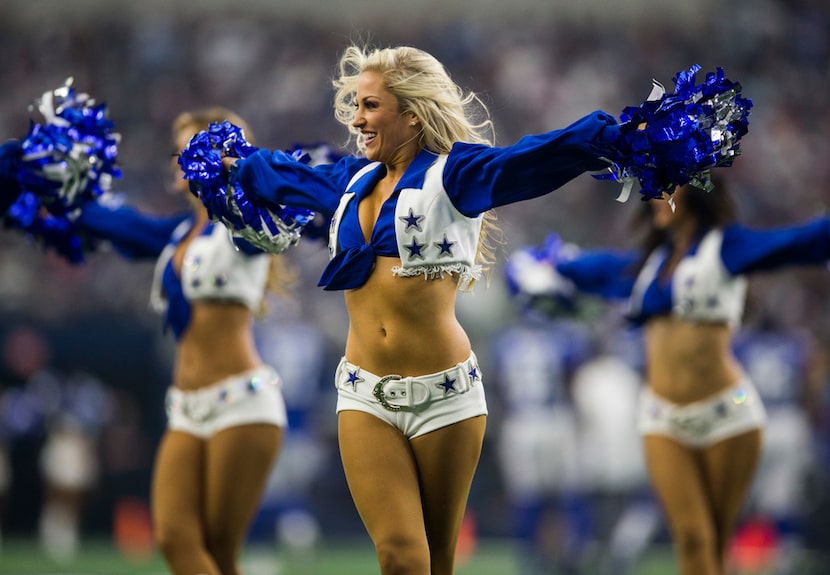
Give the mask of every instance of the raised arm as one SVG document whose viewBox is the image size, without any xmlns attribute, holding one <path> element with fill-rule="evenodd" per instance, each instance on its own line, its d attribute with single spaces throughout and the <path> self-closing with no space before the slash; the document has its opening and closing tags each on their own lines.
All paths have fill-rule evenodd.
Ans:
<svg viewBox="0 0 830 575">
<path fill-rule="evenodd" d="M 608 299 L 624 299 L 630 296 L 636 279 L 636 271 L 633 267 L 641 256 L 635 251 L 585 250 L 572 259 L 558 263 L 555 268 L 558 273 L 571 281 L 576 289 L 582 292 L 602 297 Z"/>
<path fill-rule="evenodd" d="M 541 196 L 551 192 L 586 171 L 597 171 L 610 166 L 609 162 L 601 159 L 618 137 L 619 132 L 615 117 L 597 110 L 565 128 L 537 135 L 525 136 L 510 147 L 492 147 L 476 144 L 456 143 L 449 154 L 443 174 L 443 184 L 456 207 L 465 215 L 473 217 L 489 209 Z"/>
<path fill-rule="evenodd" d="M 283 151 L 272 152 L 261 149 L 248 157 L 237 161 L 235 167 L 238 179 L 246 195 L 265 204 L 282 205 L 311 210 L 329 218 L 333 215 L 339 203 L 340 197 L 352 175 L 358 171 L 367 161 L 346 157 L 334 164 L 321 164 L 313 167 L 297 161 Z"/>
<path fill-rule="evenodd" d="M 734 275 L 760 270 L 768 270 L 796 265 L 815 265 L 827 263 L 830 258 L 830 218 L 820 217 L 800 225 L 768 230 L 750 229 L 741 225 L 728 226 L 724 231 L 721 257 L 728 271 Z"/>
<path fill-rule="evenodd" d="M 109 241 L 117 251 L 126 257 L 132 259 L 157 258 L 169 241 L 174 229 L 189 216 L 187 212 L 171 216 L 152 216 L 143 214 L 134 208 L 126 206 L 110 207 L 95 201 L 84 204 L 82 211 L 74 223 L 79 229 L 97 238 Z"/>
</svg>

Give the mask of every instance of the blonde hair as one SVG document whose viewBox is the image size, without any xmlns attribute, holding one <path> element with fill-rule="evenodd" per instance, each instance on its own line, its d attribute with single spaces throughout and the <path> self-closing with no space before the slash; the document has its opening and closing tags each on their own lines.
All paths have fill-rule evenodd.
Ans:
<svg viewBox="0 0 830 575">
<path fill-rule="evenodd" d="M 425 149 L 438 154 L 447 154 L 455 142 L 463 142 L 490 145 L 495 145 L 494 127 L 486 104 L 473 92 L 466 92 L 454 82 L 441 62 L 428 53 L 414 47 L 376 48 L 352 45 L 346 48 L 339 61 L 339 76 L 332 81 L 335 90 L 334 111 L 336 120 L 346 127 L 361 153 L 365 152 L 362 140 L 358 138 L 359 130 L 352 125 L 356 112 L 355 101 L 359 76 L 366 71 L 382 75 L 385 89 L 395 96 L 402 113 L 411 112 L 419 121 L 421 129 L 419 144 Z M 495 213 L 491 210 L 483 214 L 482 230 L 476 257 L 485 274 L 489 274 L 496 259 L 494 243 L 502 243 L 503 234 L 495 223 Z"/>
<path fill-rule="evenodd" d="M 181 112 L 172 122 L 171 130 L 174 141 L 181 132 L 189 131 L 194 134 L 208 128 L 209 124 L 221 122 L 227 120 L 232 124 L 242 129 L 245 140 L 254 145 L 254 136 L 249 124 L 240 116 L 231 110 L 221 106 L 211 106 L 203 108 Z M 287 299 L 291 299 L 293 290 L 297 280 L 297 273 L 283 255 L 270 255 L 269 269 L 265 287 L 266 291 Z M 267 298 L 263 298 L 257 311 L 257 316 L 264 316 L 268 310 Z"/>
</svg>

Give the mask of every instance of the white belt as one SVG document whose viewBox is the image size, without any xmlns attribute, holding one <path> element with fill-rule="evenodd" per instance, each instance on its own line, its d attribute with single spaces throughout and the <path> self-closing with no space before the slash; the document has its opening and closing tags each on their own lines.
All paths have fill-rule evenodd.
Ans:
<svg viewBox="0 0 830 575">
<path fill-rule="evenodd" d="M 168 415 L 173 412 L 178 412 L 195 422 L 203 422 L 210 419 L 219 409 L 260 393 L 264 386 L 280 384 L 279 376 L 269 367 L 265 366 L 236 376 L 232 376 L 210 386 L 190 391 L 185 391 L 175 387 L 169 387 L 166 396 L 166 407 Z"/>
<path fill-rule="evenodd" d="M 447 370 L 429 375 L 403 377 L 395 374 L 380 377 L 363 370 L 359 366 L 352 364 L 343 358 L 337 368 L 337 382 L 339 387 L 366 396 L 370 395 L 385 408 L 391 411 L 413 411 L 426 406 L 434 402 L 468 392 L 481 378 L 481 373 L 475 356 L 472 352 L 468 359 Z"/>
</svg>

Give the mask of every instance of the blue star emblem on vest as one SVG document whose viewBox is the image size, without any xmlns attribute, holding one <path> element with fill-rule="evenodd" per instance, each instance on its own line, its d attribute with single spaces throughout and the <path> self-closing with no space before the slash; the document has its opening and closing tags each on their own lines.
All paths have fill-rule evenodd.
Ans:
<svg viewBox="0 0 830 575">
<path fill-rule="evenodd" d="M 438 257 L 443 257 L 445 256 L 452 257 L 452 246 L 456 243 L 448 241 L 446 234 L 444 234 L 442 242 L 434 242 L 433 245 L 439 249 L 439 253 Z"/>
<path fill-rule="evenodd" d="M 440 389 L 443 389 L 445 396 L 451 392 L 456 392 L 455 385 L 456 379 L 450 379 L 449 375 L 445 375 L 444 381 L 435 385 Z"/>
<path fill-rule="evenodd" d="M 420 223 L 424 218 L 426 216 L 420 215 L 415 215 L 411 207 L 407 216 L 401 216 L 397 218 L 405 223 L 405 232 L 409 232 L 410 228 L 415 228 L 415 230 L 421 232 L 422 230 Z"/>
<path fill-rule="evenodd" d="M 419 244 L 416 237 L 413 237 L 411 244 L 402 246 L 409 251 L 409 259 L 419 258 L 423 259 L 423 256 L 421 252 L 422 248 L 424 248 L 426 244 Z"/>
<path fill-rule="evenodd" d="M 351 385 L 355 390 L 358 383 L 365 381 L 363 378 L 358 375 L 359 369 L 354 370 L 356 371 L 348 371 L 348 379 L 347 383 Z"/>
</svg>

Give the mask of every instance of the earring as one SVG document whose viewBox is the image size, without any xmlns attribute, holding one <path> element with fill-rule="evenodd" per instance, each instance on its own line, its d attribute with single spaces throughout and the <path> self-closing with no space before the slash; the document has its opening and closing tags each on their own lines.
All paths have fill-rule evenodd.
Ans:
<svg viewBox="0 0 830 575">
<path fill-rule="evenodd" d="M 411 121 L 409 125 L 413 127 L 417 124 L 416 123 L 415 121 Z"/>
</svg>

